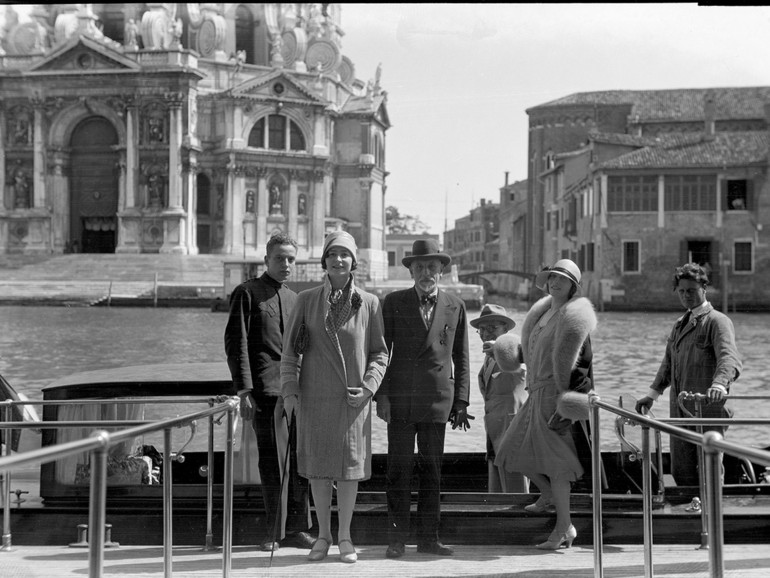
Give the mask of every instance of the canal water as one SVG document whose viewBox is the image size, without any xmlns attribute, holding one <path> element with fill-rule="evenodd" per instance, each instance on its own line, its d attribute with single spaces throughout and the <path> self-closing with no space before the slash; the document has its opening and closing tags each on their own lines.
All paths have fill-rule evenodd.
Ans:
<svg viewBox="0 0 770 578">
<path fill-rule="evenodd" d="M 148 363 L 225 362 L 223 335 L 227 315 L 200 309 L 178 308 L 132 308 L 0 307 L 0 373 L 18 390 L 33 399 L 42 399 L 41 388 L 60 376 L 83 371 Z M 617 404 L 622 396 L 624 407 L 633 407 L 633 398 L 643 396 L 652 381 L 663 354 L 666 337 L 677 314 L 672 313 L 599 312 L 599 325 L 593 337 L 596 388 L 604 401 Z M 735 326 L 737 343 L 744 365 L 743 373 L 732 389 L 735 395 L 770 395 L 770 368 L 767 361 L 770 348 L 770 314 L 731 314 Z M 447 430 L 446 451 L 484 452 L 483 409 L 476 376 L 483 362 L 480 337 L 469 326 L 472 380 L 469 412 L 476 417 L 469 432 Z M 735 426 L 727 432 L 730 438 L 762 447 L 770 446 L 770 428 Z M 765 402 L 735 400 L 733 406 L 737 417 L 767 417 L 770 413 L 770 399 Z M 387 449 L 385 423 L 374 417 L 373 450 L 378 454 Z M 602 447 L 606 450 L 616 449 L 618 445 L 611 420 L 606 417 L 602 423 Z M 658 417 L 668 417 L 668 395 L 657 402 L 653 410 Z M 519 332 L 526 310 L 510 310 Z M 479 311 L 469 311 L 469 319 L 477 318 Z M 637 428 L 632 428 L 631 438 L 638 437 Z"/>
</svg>

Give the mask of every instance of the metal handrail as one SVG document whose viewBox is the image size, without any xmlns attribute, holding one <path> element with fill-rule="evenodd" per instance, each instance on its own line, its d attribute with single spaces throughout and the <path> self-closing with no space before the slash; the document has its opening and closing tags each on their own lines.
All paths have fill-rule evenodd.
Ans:
<svg viewBox="0 0 770 578">
<path fill-rule="evenodd" d="M 164 533 L 164 577 L 172 576 L 172 515 L 171 428 L 181 427 L 201 418 L 213 419 L 215 415 L 227 413 L 225 457 L 223 519 L 223 578 L 229 578 L 231 570 L 233 482 L 233 435 L 235 415 L 239 406 L 239 397 L 228 397 L 215 406 L 209 401 L 210 408 L 187 415 L 136 425 L 120 431 L 110 433 L 103 429 L 86 438 L 58 444 L 14 455 L 0 457 L 0 472 L 5 482 L 4 492 L 6 508 L 10 503 L 8 473 L 21 467 L 37 465 L 91 451 L 91 468 L 89 506 L 89 527 L 96 530 L 89 541 L 89 578 L 102 578 L 104 555 L 104 533 L 99 530 L 104 527 L 106 518 L 107 456 L 110 447 L 144 434 L 164 431 L 164 477 L 163 481 Z M 16 429 L 30 422 L 8 422 L 0 423 L 0 430 L 5 438 L 9 430 Z M 88 422 L 88 425 L 98 426 L 105 422 L 96 421 Z M 40 427 L 47 422 L 33 422 L 32 426 Z M 10 548 L 10 530 L 8 529 L 8 549 Z M 141 398 L 135 398 L 133 403 L 141 403 Z M 208 478 L 210 484 L 212 477 L 210 470 Z M 210 459 L 212 447 L 210 442 Z"/>
<path fill-rule="evenodd" d="M 706 453 L 705 472 L 706 506 L 708 510 L 708 532 L 712 542 L 709 551 L 710 577 L 719 578 L 724 577 L 722 506 L 721 453 L 727 453 L 741 459 L 747 459 L 770 467 L 770 452 L 724 440 L 720 433 L 712 431 L 700 435 L 667 422 L 692 424 L 698 422 L 716 421 L 723 426 L 728 420 L 678 419 L 655 419 L 602 402 L 598 395 L 589 393 L 590 423 L 592 434 L 592 453 L 594 536 L 594 577 L 603 578 L 603 564 L 602 555 L 603 545 L 601 485 L 600 479 L 601 467 L 600 410 L 604 410 L 642 425 L 642 459 L 646 466 L 642 468 L 643 484 L 643 497 L 645 577 L 652 578 L 652 510 L 651 497 L 652 491 L 651 472 L 650 429 L 669 434 L 704 448 Z M 770 420 L 742 420 L 729 420 L 734 423 L 749 422 L 768 424 Z"/>
</svg>

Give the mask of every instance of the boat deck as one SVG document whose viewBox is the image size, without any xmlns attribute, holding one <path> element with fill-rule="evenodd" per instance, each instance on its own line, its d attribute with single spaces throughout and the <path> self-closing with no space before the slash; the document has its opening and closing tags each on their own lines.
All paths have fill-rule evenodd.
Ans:
<svg viewBox="0 0 770 578">
<path fill-rule="evenodd" d="M 552 553 L 522 546 L 456 546 L 454 557 L 442 558 L 417 553 L 415 546 L 407 546 L 406 556 L 397 560 L 384 559 L 384 546 L 359 546 L 359 562 L 352 564 L 339 562 L 337 546 L 332 546 L 327 560 L 311 564 L 305 560 L 306 552 L 292 548 L 285 548 L 275 553 L 271 568 L 269 554 L 255 551 L 254 547 L 234 547 L 232 557 L 232 577 L 347 576 L 383 577 L 506 576 L 537 578 L 567 577 L 571 578 L 590 577 L 594 576 L 594 554 L 592 548 L 576 544 L 571 548 Z M 14 546 L 13 550 L 0 552 L 0 564 L 3 578 L 45 578 L 82 577 L 88 574 L 88 550 L 56 546 Z M 156 546 L 123 546 L 106 550 L 102 576 L 152 578 L 164 576 L 163 549 Z M 653 547 L 654 575 L 660 577 L 696 578 L 709 576 L 708 551 L 689 545 L 662 545 Z M 740 578 L 765 577 L 770 575 L 770 549 L 765 545 L 728 545 L 724 547 L 725 575 Z M 173 576 L 177 578 L 222 577 L 222 552 L 202 552 L 199 547 L 174 547 Z M 644 576 L 644 551 L 641 545 L 605 545 L 603 561 L 604 576 L 628 578 Z"/>
</svg>

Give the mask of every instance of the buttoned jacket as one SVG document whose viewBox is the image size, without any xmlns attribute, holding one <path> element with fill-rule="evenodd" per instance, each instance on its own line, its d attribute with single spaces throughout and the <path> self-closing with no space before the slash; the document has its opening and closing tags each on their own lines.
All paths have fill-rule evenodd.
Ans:
<svg viewBox="0 0 770 578">
<path fill-rule="evenodd" d="M 690 417 L 682 413 L 677 402 L 678 394 L 683 391 L 705 394 L 712 384 L 722 385 L 729 394 L 731 383 L 738 378 L 742 369 L 742 363 L 738 356 L 733 325 L 729 317 L 716 310 L 708 303 L 703 312 L 690 317 L 683 327 L 684 316 L 677 319 L 668 337 L 664 356 L 651 388 L 661 393 L 671 386 L 670 399 L 671 417 Z M 703 410 L 703 417 L 731 417 L 732 411 L 722 402 L 705 404 Z M 690 402 L 687 406 L 692 412 L 694 403 Z"/>
<path fill-rule="evenodd" d="M 409 423 L 446 422 L 455 403 L 469 404 L 470 368 L 466 313 L 464 303 L 458 298 L 439 289 L 430 328 L 425 327 L 416 290 L 412 287 L 389 294 L 384 301 L 383 310 L 385 340 L 390 353 L 390 362 L 376 399 L 386 394 L 390 402 L 392 421 L 401 421 Z"/>
</svg>

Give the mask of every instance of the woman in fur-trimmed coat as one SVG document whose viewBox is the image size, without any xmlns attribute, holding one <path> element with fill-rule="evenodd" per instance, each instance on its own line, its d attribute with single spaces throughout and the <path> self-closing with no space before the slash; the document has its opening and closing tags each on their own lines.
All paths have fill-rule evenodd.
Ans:
<svg viewBox="0 0 770 578">
<path fill-rule="evenodd" d="M 565 259 L 557 262 L 553 267 L 538 274 L 535 284 L 549 294 L 534 304 L 528 313 L 522 329 L 521 344 L 521 357 L 527 366 L 527 385 L 529 397 L 523 408 L 517 414 L 504 435 L 495 463 L 511 471 L 522 472 L 541 489 L 538 501 L 525 508 L 531 512 L 542 512 L 554 505 L 557 516 L 556 526 L 548 541 L 537 546 L 542 549 L 559 549 L 565 542 L 568 548 L 577 534 L 570 520 L 570 485 L 584 474 L 573 434 L 571 419 L 559 415 L 556 410 L 559 396 L 569 390 L 589 391 L 593 389 L 591 359 L 590 334 L 597 326 L 597 319 L 589 299 L 578 297 L 580 270 L 572 261 Z M 506 365 L 500 357 L 497 364 Z"/>
</svg>

